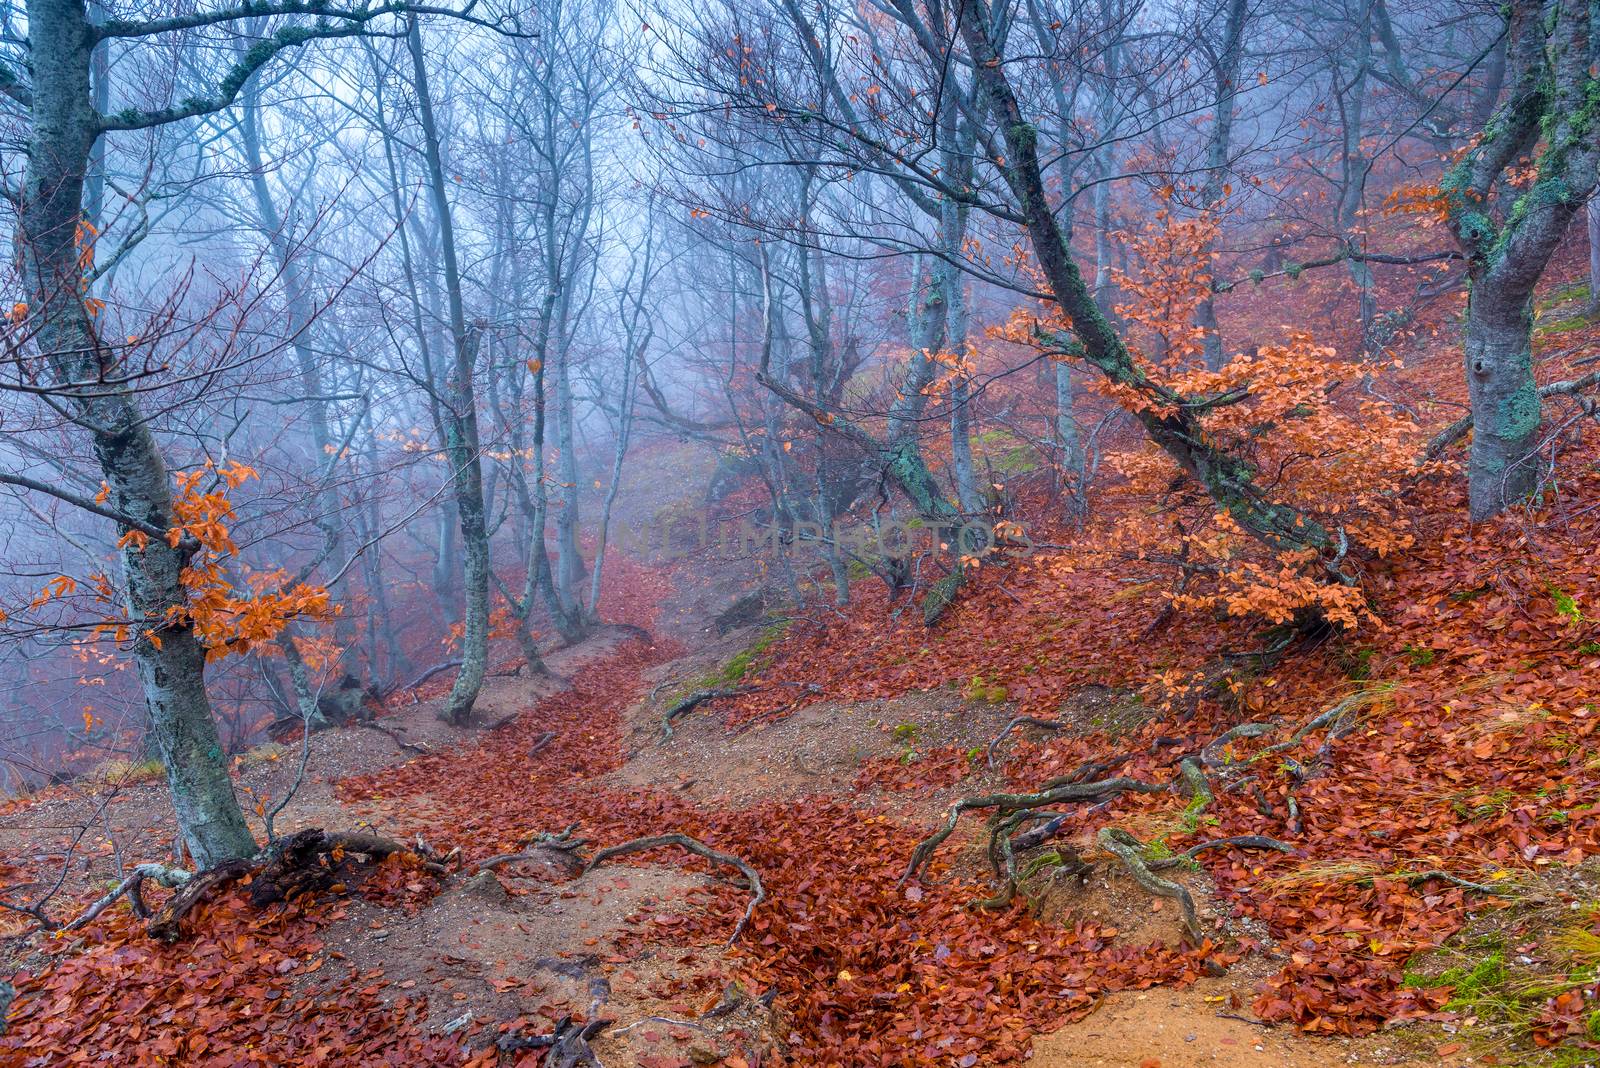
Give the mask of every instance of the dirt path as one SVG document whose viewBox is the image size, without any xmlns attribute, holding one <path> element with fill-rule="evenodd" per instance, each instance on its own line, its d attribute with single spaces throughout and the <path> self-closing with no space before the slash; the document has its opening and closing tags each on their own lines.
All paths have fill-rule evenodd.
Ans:
<svg viewBox="0 0 1600 1068">
<path fill-rule="evenodd" d="M 570 681 L 491 678 L 476 727 L 464 732 L 437 722 L 433 700 L 403 703 L 375 729 L 351 728 L 312 736 L 306 777 L 279 828 L 366 826 L 408 841 L 417 836 L 465 861 L 438 893 L 399 874 L 391 894 L 344 897 L 320 920 L 310 949 L 261 958 L 313 1004 L 341 1004 L 370 1020 L 404 1017 L 410 1058 L 463 1041 L 488 1065 L 499 1037 L 547 1033 L 565 1015 L 614 1021 L 595 1046 L 604 1064 L 662 1068 L 775 1064 L 947 1064 L 963 1068 L 1024 1058 L 1037 1065 L 1157 1066 L 1448 1063 L 1420 1030 L 1356 1041 L 1323 1039 L 1249 1022 L 1251 986 L 1276 966 L 1257 955 L 1220 979 L 1204 979 L 1204 958 L 1180 944 L 1176 913 L 1104 866 L 1086 883 L 1053 889 L 1036 910 L 989 916 L 968 907 L 984 886 L 982 857 L 953 841 L 942 873 L 924 889 L 898 883 L 910 848 L 955 797 L 1003 781 L 998 772 L 972 772 L 972 753 L 995 734 L 1010 712 L 944 691 L 860 704 L 797 701 L 790 716 L 729 730 L 713 711 L 684 717 L 666 738 L 660 718 L 669 697 L 749 645 L 759 627 L 719 638 L 699 621 L 743 587 L 735 581 L 681 594 L 673 631 L 696 644 L 682 657 L 614 630 L 548 659 Z M 770 897 L 735 950 L 723 946 L 748 893 L 704 865 L 664 851 L 578 877 L 548 853 L 473 875 L 478 860 L 521 849 L 572 822 L 597 845 L 664 830 L 688 832 L 745 857 L 761 871 Z M 67 891 L 88 892 L 114 872 L 114 858 L 159 855 L 172 830 L 162 788 L 148 783 L 119 791 L 80 846 Z M 93 797 L 61 795 L 0 819 L 0 854 L 14 861 L 97 820 Z M 297 772 L 293 748 L 238 769 L 241 788 L 251 797 L 280 798 Z M 1186 874 L 1209 928 L 1242 933 L 1235 920 L 1210 901 L 1203 878 Z"/>
</svg>

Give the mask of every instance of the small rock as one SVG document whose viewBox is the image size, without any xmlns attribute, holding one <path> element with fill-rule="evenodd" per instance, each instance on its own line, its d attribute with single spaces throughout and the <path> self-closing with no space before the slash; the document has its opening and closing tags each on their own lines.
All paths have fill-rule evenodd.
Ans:
<svg viewBox="0 0 1600 1068">
<path fill-rule="evenodd" d="M 466 881 L 462 887 L 464 893 L 498 902 L 508 901 L 509 895 L 504 886 L 490 869 L 479 872 Z"/>
</svg>

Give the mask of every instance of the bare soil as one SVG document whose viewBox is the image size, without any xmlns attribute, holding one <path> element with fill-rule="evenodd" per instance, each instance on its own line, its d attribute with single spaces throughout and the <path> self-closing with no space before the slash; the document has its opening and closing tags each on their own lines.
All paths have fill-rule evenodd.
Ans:
<svg viewBox="0 0 1600 1068">
<path fill-rule="evenodd" d="M 606 1065 L 691 1066 L 738 1054 L 749 1064 L 781 1064 L 782 1008 L 753 1001 L 730 982 L 735 963 L 722 947 L 674 945 L 672 934 L 711 881 L 707 875 L 654 865 L 607 868 L 564 883 L 531 866 L 506 866 L 494 876 L 455 876 L 445 891 L 413 913 L 352 897 L 321 935 L 331 965 L 305 977 L 311 986 L 355 975 L 382 985 L 385 999 L 427 994 L 430 1030 L 460 1034 L 475 1046 L 506 1034 L 545 1034 L 563 1014 L 616 1021 L 595 1047 Z M 981 764 L 962 782 L 937 790 L 856 789 L 857 776 L 868 761 L 912 760 L 936 749 L 986 747 L 1013 715 L 1006 705 L 968 701 L 951 689 L 859 704 L 800 700 L 787 718 L 731 730 L 713 705 L 680 718 L 664 739 L 660 719 L 672 695 L 751 645 L 758 626 L 720 637 L 695 623 L 745 587 L 683 595 L 676 631 L 699 649 L 661 668 L 625 712 L 623 738 L 630 760 L 600 781 L 617 787 L 674 785 L 698 803 L 736 809 L 776 798 L 843 797 L 898 819 L 926 824 L 955 798 L 1000 784 Z M 1470 1064 L 1463 1054 L 1437 1055 L 1448 1036 L 1418 1027 L 1358 1040 L 1324 1039 L 1250 1020 L 1251 989 L 1277 965 L 1258 954 L 1217 980 L 1110 996 L 1092 1016 L 1037 1039 L 1031 1063 L 1050 1068 L 1083 1065 L 1173 1068 L 1219 1064 L 1290 1068 L 1347 1064 Z M 162 783 L 140 783 L 97 793 L 86 785 L 62 788 L 0 818 L 0 859 L 42 874 L 60 870 L 61 854 L 72 847 L 63 897 L 81 897 L 115 875 L 118 854 L 143 859 L 165 853 L 172 839 L 171 813 Z M 395 738 L 422 749 L 472 745 L 481 732 L 562 686 L 558 679 L 491 677 L 472 727 L 455 728 L 436 720 L 437 701 L 403 699 L 378 722 L 384 731 L 355 726 L 311 736 L 304 780 L 277 825 L 281 834 L 307 826 L 347 828 L 355 819 L 333 792 L 338 780 L 414 758 Z M 1154 899 L 1100 857 L 1090 877 L 1038 888 L 1036 906 L 1046 918 L 1089 918 L 1114 928 L 1128 944 L 1177 941 L 1180 919 L 1174 903 Z M 299 775 L 300 751 L 293 745 L 265 752 L 237 769 L 239 788 L 251 798 L 281 799 Z M 1203 873 L 1182 872 L 1208 929 L 1270 943 L 1265 933 L 1214 904 Z M 1133 713 L 1106 691 L 1090 689 L 1065 714 L 1099 730 L 1114 729 L 1116 716 Z M 569 677 L 625 636 L 605 631 L 586 644 L 549 655 L 551 670 Z M 975 870 L 983 865 L 975 848 L 968 858 Z"/>
</svg>

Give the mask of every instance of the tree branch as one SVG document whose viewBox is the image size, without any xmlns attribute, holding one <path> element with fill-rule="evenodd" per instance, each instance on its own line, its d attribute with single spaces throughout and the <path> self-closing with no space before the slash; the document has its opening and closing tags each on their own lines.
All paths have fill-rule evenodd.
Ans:
<svg viewBox="0 0 1600 1068">
<path fill-rule="evenodd" d="M 151 524 L 136 519 L 92 499 L 23 476 L 0 472 L 0 484 L 12 485 L 51 496 L 84 510 L 112 520 L 127 528 L 137 530 L 155 538 L 166 539 L 168 531 Z"/>
<path fill-rule="evenodd" d="M 97 39 L 139 38 L 265 17 L 301 14 L 315 15 L 322 19 L 338 19 L 368 21 L 386 14 L 445 15 L 487 25 L 487 21 L 471 18 L 470 12 L 478 6 L 477 0 L 472 0 L 465 7 L 457 9 L 399 1 L 370 6 L 363 4 L 353 8 L 334 9 L 326 0 L 278 0 L 272 3 L 247 3 L 210 12 L 196 12 L 164 18 L 139 21 L 119 19 L 108 20 L 94 29 Z"/>
</svg>

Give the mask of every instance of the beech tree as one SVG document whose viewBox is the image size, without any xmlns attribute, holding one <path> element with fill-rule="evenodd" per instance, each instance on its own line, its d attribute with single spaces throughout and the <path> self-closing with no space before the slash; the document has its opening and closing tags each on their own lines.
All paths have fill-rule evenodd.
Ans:
<svg viewBox="0 0 1600 1068">
<path fill-rule="evenodd" d="M 123 348 L 101 336 L 85 283 L 96 223 L 84 215 L 86 184 L 98 140 L 105 136 L 181 123 L 231 106 L 252 76 L 282 52 L 322 39 L 356 36 L 399 12 L 442 11 L 436 8 L 380 3 L 341 10 L 324 3 L 281 2 L 136 20 L 91 21 L 83 0 L 33 0 L 27 6 L 27 72 L 0 70 L 0 91 L 28 111 L 28 165 L 15 203 L 30 337 L 49 369 L 48 391 L 69 407 L 92 443 L 105 483 L 104 502 L 65 497 L 117 523 L 135 658 L 184 839 L 196 863 L 204 867 L 255 853 L 256 844 L 235 798 L 205 684 L 206 651 L 190 615 L 184 574 L 203 545 L 181 531 L 168 464 L 140 408 L 138 389 L 122 359 Z M 149 45 L 180 34 L 262 18 L 289 17 L 219 74 L 211 91 L 164 106 L 103 112 L 95 105 L 94 54 L 101 43 Z M 44 485 L 27 485 L 30 491 L 64 495 Z"/>
<path fill-rule="evenodd" d="M 1600 160 L 1600 80 L 1595 77 L 1590 5 L 1572 0 L 1549 4 L 1519 0 L 1508 5 L 1506 20 L 1506 94 L 1467 153 L 1452 167 L 1440 185 L 1441 207 L 1467 261 L 1470 286 L 1464 339 L 1466 376 L 1471 400 L 1472 434 L 1468 474 L 1471 516 L 1483 520 L 1529 497 L 1540 482 L 1541 404 L 1532 357 L 1533 291 L 1545 268 L 1595 188 Z M 1512 193 L 1507 173 L 1531 152 L 1535 155 L 1531 185 Z"/>
</svg>

